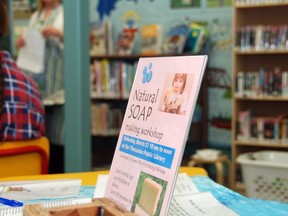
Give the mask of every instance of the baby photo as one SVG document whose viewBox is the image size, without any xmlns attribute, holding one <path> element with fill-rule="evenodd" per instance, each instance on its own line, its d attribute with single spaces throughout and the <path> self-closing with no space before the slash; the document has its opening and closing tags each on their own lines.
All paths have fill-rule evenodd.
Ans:
<svg viewBox="0 0 288 216">
<path fill-rule="evenodd" d="M 159 110 L 164 112 L 178 114 L 185 115 L 189 96 L 189 93 L 191 89 L 192 79 L 193 79 L 192 74 L 182 73 L 171 73 L 167 75 L 165 84 L 164 89 L 165 89 L 162 95 Z"/>
</svg>

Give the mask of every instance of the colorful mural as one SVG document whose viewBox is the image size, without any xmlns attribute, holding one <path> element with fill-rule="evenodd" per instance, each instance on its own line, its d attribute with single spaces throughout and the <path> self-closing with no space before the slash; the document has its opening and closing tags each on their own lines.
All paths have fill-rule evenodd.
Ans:
<svg viewBox="0 0 288 216">
<path fill-rule="evenodd" d="M 102 0 L 102 1 L 100 0 L 97 5 L 96 11 L 98 12 L 101 20 L 106 16 L 109 16 L 112 11 L 116 9 L 115 5 L 116 5 L 118 1 L 122 1 L 120 0 L 104 0 L 106 1 Z M 138 3 L 139 0 L 125 0 L 128 1 Z M 151 1 L 155 1 L 153 0 L 148 0 Z"/>
</svg>

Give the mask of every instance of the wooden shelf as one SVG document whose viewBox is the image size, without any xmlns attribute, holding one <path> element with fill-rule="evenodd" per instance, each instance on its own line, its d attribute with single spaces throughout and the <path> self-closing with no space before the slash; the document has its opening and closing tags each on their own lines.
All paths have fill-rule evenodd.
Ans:
<svg viewBox="0 0 288 216">
<path fill-rule="evenodd" d="M 118 136 L 120 131 L 120 129 L 117 129 L 113 130 L 111 129 L 103 132 L 99 132 L 95 133 L 91 132 L 91 135 L 94 136 L 108 137 L 113 136 Z"/>
<path fill-rule="evenodd" d="M 139 58 L 141 56 L 137 55 L 121 55 L 123 56 L 119 55 L 91 55 L 91 59 L 130 59 L 134 60 Z"/>
<path fill-rule="evenodd" d="M 127 96 L 128 97 L 114 96 L 107 96 L 101 95 L 103 96 L 98 95 L 100 96 L 96 95 L 91 95 L 91 100 L 95 100 L 106 101 L 120 101 L 124 100 L 126 101 L 130 98 Z"/>
<path fill-rule="evenodd" d="M 287 149 L 288 147 L 288 143 L 280 143 L 276 141 L 268 141 L 252 140 L 243 141 L 241 140 L 235 140 L 234 143 L 236 145 L 241 146 L 245 146 L 262 147 L 268 147 L 279 148 L 283 148 Z"/>
<path fill-rule="evenodd" d="M 288 6 L 288 2 L 282 2 L 278 3 L 265 3 L 251 4 L 247 4 L 235 3 L 235 8 L 239 9 L 260 8 L 273 7 L 277 7 Z"/>
<path fill-rule="evenodd" d="M 137 59 L 144 57 L 142 58 L 149 57 L 164 57 L 175 56 L 175 53 L 174 55 L 170 54 L 164 54 L 150 55 L 134 54 L 130 55 L 90 55 L 91 59 L 107 59 L 116 60 L 118 59 L 123 60 L 123 59 L 127 60 L 131 59 L 129 60 L 139 60 Z M 182 54 L 185 55 L 189 55 L 187 54 Z"/>
<path fill-rule="evenodd" d="M 250 4 L 240 4 L 236 2 L 233 10 L 234 22 L 233 42 L 234 46 L 233 51 L 232 90 L 233 99 L 232 112 L 232 183 L 234 188 L 237 188 L 238 182 L 242 175 L 240 165 L 236 162 L 236 158 L 241 154 L 245 153 L 265 150 L 288 151 L 288 143 L 283 143 L 275 139 L 268 140 L 260 139 L 256 139 L 257 135 L 262 136 L 260 133 L 254 133 L 255 139 L 247 139 L 250 137 L 249 132 L 242 134 L 246 139 L 241 140 L 237 139 L 239 136 L 239 114 L 248 111 L 254 115 L 249 117 L 257 122 L 257 127 L 260 123 L 264 127 L 261 121 L 267 119 L 272 119 L 276 122 L 277 117 L 287 114 L 288 106 L 287 107 L 288 96 L 274 96 L 270 94 L 274 91 L 269 89 L 269 95 L 254 96 L 240 95 L 236 93 L 236 82 L 239 72 L 243 72 L 244 77 L 248 73 L 259 71 L 261 67 L 267 72 L 272 71 L 276 68 L 280 68 L 284 71 L 288 70 L 288 64 L 287 60 L 288 54 L 288 48 L 282 48 L 274 49 L 265 49 L 257 50 L 253 48 L 249 49 L 249 44 L 243 44 L 246 48 L 237 47 L 237 34 L 239 29 L 246 31 L 247 26 L 288 26 L 288 1 L 278 3 Z M 255 44 L 251 44 L 250 47 L 256 47 Z M 247 120 L 247 125 L 249 124 L 249 120 Z M 243 77 L 243 83 L 245 82 Z M 279 128 L 282 126 L 279 124 Z"/>
<path fill-rule="evenodd" d="M 269 55 L 273 54 L 273 55 L 277 54 L 281 55 L 282 54 L 288 54 L 288 49 L 274 49 L 268 50 L 270 49 L 264 50 L 257 50 L 253 49 L 247 50 L 242 50 L 239 48 L 235 48 L 234 51 L 235 54 L 238 55 Z"/>
<path fill-rule="evenodd" d="M 276 96 L 234 96 L 235 101 L 236 100 L 243 101 L 247 100 L 248 102 L 248 100 L 255 101 L 280 101 L 287 102 L 288 98 L 288 97 Z"/>
</svg>

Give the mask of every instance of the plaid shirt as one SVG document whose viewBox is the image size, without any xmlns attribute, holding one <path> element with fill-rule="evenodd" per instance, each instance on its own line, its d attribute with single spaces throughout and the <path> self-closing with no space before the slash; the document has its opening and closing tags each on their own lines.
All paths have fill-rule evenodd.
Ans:
<svg viewBox="0 0 288 216">
<path fill-rule="evenodd" d="M 5 88 L 4 92 L 5 98 L 5 102 L 1 116 L 0 121 L 0 132 L 1 140 L 4 141 L 23 140 L 39 138 L 45 134 L 45 112 L 44 107 L 42 103 L 41 98 L 37 85 L 34 80 L 29 77 L 20 71 L 13 60 L 8 52 L 4 51 L 0 51 L 0 57 L 2 64 L 2 70 L 4 74 L 4 78 Z"/>
</svg>

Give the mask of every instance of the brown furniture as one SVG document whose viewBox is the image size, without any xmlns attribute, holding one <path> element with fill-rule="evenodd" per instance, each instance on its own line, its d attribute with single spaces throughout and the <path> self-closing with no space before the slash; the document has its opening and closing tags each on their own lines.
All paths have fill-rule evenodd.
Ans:
<svg viewBox="0 0 288 216">
<path fill-rule="evenodd" d="M 221 154 L 215 159 L 208 159 L 199 157 L 191 156 L 191 159 L 186 166 L 191 167 L 197 166 L 202 167 L 206 165 L 214 165 L 216 170 L 216 179 L 217 183 L 222 184 L 220 185 L 225 185 L 225 175 L 224 168 L 225 164 L 227 165 L 228 175 L 228 186 L 230 189 L 231 185 L 231 177 L 230 173 L 231 173 L 230 165 L 230 161 L 226 155 Z"/>
<path fill-rule="evenodd" d="M 234 189 L 243 188 L 240 165 L 236 163 L 237 156 L 243 153 L 265 150 L 277 150 L 288 151 L 288 144 L 279 139 L 275 138 L 261 138 L 258 132 L 256 139 L 252 134 L 252 130 L 250 130 L 250 136 L 242 138 L 239 137 L 240 132 L 239 127 L 239 115 L 245 111 L 250 111 L 251 115 L 250 123 L 246 124 L 250 127 L 253 121 L 259 122 L 259 118 L 266 122 L 266 119 L 275 119 L 281 115 L 287 114 L 287 107 L 288 96 L 285 97 L 280 94 L 270 93 L 264 93 L 259 90 L 264 85 L 249 83 L 252 79 L 247 78 L 241 81 L 241 77 L 253 74 L 260 77 L 260 68 L 264 69 L 268 76 L 273 77 L 271 74 L 275 73 L 277 67 L 283 71 L 288 69 L 287 61 L 288 53 L 287 45 L 280 47 L 275 47 L 275 43 L 279 43 L 275 34 L 285 26 L 287 27 L 288 19 L 288 2 L 270 3 L 261 3 L 255 4 L 252 0 L 250 4 L 235 1 L 233 9 L 234 16 L 233 47 L 233 72 L 232 76 L 233 80 L 232 97 L 232 163 L 232 182 Z M 243 90 L 244 92 L 249 85 L 253 88 L 258 88 L 253 90 L 249 89 L 247 94 L 239 94 Z M 256 123 L 259 132 L 261 123 Z M 244 90 L 240 88 L 242 82 L 244 82 Z M 257 41 L 263 43 L 263 48 Z M 259 32 L 263 35 L 259 36 Z"/>
</svg>

